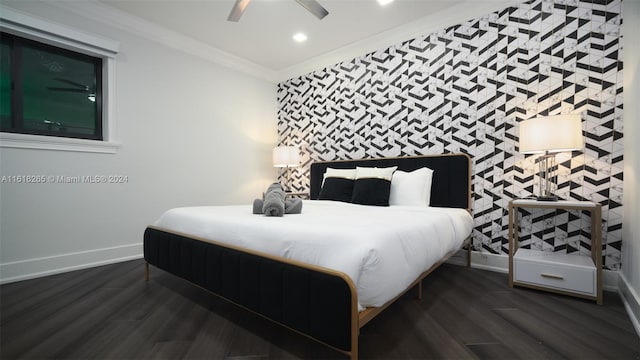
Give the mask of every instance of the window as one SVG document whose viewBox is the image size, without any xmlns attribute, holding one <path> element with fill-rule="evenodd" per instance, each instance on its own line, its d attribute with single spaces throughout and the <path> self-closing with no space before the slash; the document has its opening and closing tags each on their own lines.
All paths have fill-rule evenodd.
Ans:
<svg viewBox="0 0 640 360">
<path fill-rule="evenodd" d="M 26 39 L 6 33 L 0 33 L 1 50 L 0 75 L 1 92 L 0 127 L 3 132 L 102 140 L 102 113 L 101 109 L 102 99 L 102 59 Z"/>
<path fill-rule="evenodd" d="M 18 11 L 0 4 L 0 147 L 105 153 L 116 153 L 120 145 L 117 141 L 115 116 L 116 82 L 115 72 L 119 43 L 110 39 Z"/>
</svg>

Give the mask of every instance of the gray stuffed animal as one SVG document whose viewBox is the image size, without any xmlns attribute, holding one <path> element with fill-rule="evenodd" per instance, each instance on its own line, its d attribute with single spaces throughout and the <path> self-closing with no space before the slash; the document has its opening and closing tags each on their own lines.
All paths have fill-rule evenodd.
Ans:
<svg viewBox="0 0 640 360">
<path fill-rule="evenodd" d="M 263 206 L 262 211 L 266 216 L 276 216 L 280 217 L 284 215 L 285 199 L 286 195 L 282 188 L 280 184 L 276 183 L 272 183 L 267 189 L 265 193 L 264 202 Z"/>
<path fill-rule="evenodd" d="M 299 214 L 302 210 L 302 200 L 298 198 L 286 199 L 286 195 L 279 183 L 272 183 L 267 189 L 264 195 L 264 199 L 255 199 L 253 203 L 253 214 L 263 214 L 266 216 L 276 216 L 280 217 L 286 214 Z"/>
</svg>

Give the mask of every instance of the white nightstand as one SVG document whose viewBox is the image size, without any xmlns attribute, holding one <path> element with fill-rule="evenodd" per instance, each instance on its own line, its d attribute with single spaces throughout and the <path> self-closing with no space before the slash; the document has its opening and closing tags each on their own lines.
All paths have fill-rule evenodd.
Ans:
<svg viewBox="0 0 640 360">
<path fill-rule="evenodd" d="M 513 287 L 514 285 L 548 291 L 595 300 L 598 304 L 602 304 L 602 251 L 601 228 L 601 205 L 593 202 L 579 201 L 542 201 L 523 199 L 509 201 L 509 286 Z M 560 252 L 549 252 L 518 248 L 518 208 L 532 208 L 578 210 L 585 210 L 591 212 L 591 257 L 567 254 Z"/>
</svg>

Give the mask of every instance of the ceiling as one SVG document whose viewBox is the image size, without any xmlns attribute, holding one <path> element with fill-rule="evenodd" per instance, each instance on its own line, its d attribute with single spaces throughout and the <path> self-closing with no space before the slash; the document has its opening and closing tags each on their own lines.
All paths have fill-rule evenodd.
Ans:
<svg viewBox="0 0 640 360">
<path fill-rule="evenodd" d="M 317 0 L 330 12 L 323 20 L 318 19 L 293 0 L 251 0 L 239 22 L 228 22 L 227 18 L 236 0 L 99 0 L 104 4 L 138 17 L 273 71 L 280 71 L 295 65 L 399 28 L 409 23 L 415 23 L 441 13 L 454 10 L 470 0 L 397 0 L 383 7 L 375 0 Z M 298 32 L 303 32 L 309 37 L 305 43 L 296 43 L 291 37 Z"/>
</svg>

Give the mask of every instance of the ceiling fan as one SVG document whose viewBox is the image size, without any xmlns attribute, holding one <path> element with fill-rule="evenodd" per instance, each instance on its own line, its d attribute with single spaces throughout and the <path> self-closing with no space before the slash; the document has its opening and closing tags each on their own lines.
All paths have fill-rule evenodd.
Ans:
<svg viewBox="0 0 640 360">
<path fill-rule="evenodd" d="M 92 87 L 90 87 L 67 79 L 59 78 L 55 78 L 52 80 L 63 82 L 73 87 L 48 87 L 49 90 L 55 91 L 76 92 L 85 93 L 96 92 L 90 88 Z"/>
<path fill-rule="evenodd" d="M 62 78 L 52 78 L 54 80 L 68 84 L 73 87 L 47 87 L 48 90 L 55 91 L 69 92 L 84 93 L 88 94 L 88 99 L 93 102 L 95 101 L 96 92 L 94 87 L 89 87 L 91 86 L 81 84 L 77 82 Z"/>
<path fill-rule="evenodd" d="M 323 19 L 327 14 L 328 16 L 328 11 L 315 0 L 294 0 L 298 3 L 305 8 L 319 19 Z M 238 22 L 244 11 L 251 0 L 236 0 L 235 4 L 231 11 L 227 20 L 229 21 Z"/>
</svg>

